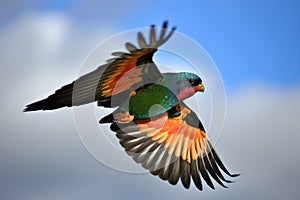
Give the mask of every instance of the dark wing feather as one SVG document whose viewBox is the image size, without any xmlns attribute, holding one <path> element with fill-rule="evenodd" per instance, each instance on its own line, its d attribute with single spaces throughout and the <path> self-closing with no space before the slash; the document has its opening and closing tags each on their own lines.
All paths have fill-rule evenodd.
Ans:
<svg viewBox="0 0 300 200">
<path fill-rule="evenodd" d="M 214 180 L 223 187 L 226 187 L 223 182 L 230 183 L 231 181 L 225 179 L 221 171 L 231 177 L 237 176 L 237 174 L 230 174 L 216 153 L 206 136 L 202 123 L 194 112 L 189 109 L 184 103 L 170 109 L 170 113 L 165 113 L 146 121 L 138 120 L 134 120 L 126 124 L 120 124 L 116 122 L 112 122 L 111 129 L 116 132 L 121 144 L 129 155 L 133 157 L 136 162 L 141 164 L 144 168 L 149 170 L 154 175 L 159 176 L 162 180 L 166 180 L 173 185 L 177 184 L 180 179 L 185 188 L 190 188 L 191 178 L 195 185 L 201 191 L 203 187 L 201 179 L 205 181 L 207 185 L 213 189 L 215 188 L 212 180 Z M 176 110 L 181 113 L 175 115 Z"/>
<path fill-rule="evenodd" d="M 117 107 L 123 99 L 128 96 L 133 89 L 148 82 L 155 82 L 162 77 L 162 76 L 152 59 L 153 55 L 157 50 L 157 48 L 169 39 L 174 32 L 175 28 L 173 28 L 167 34 L 167 22 L 165 22 L 160 33 L 160 36 L 157 40 L 155 32 L 156 32 L 154 27 L 150 27 L 149 44 L 147 44 L 144 36 L 139 31 L 138 36 L 138 40 L 139 48 L 130 43 L 125 44 L 129 53 L 123 52 L 116 52 L 111 54 L 116 57 L 108 60 L 107 63 L 99 67 L 95 70 L 79 78 L 73 82 L 62 87 L 53 94 L 42 100 L 27 105 L 24 111 L 47 110 L 55 109 L 67 106 L 76 106 L 98 101 L 98 106 L 111 107 Z"/>
</svg>

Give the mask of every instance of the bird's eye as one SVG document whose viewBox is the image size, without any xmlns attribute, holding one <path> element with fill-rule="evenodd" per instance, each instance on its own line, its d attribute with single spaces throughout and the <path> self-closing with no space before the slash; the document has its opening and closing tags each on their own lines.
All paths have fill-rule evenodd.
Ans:
<svg viewBox="0 0 300 200">
<path fill-rule="evenodd" d="M 190 79 L 188 80 L 190 84 L 194 84 L 194 80 L 192 79 Z"/>
</svg>

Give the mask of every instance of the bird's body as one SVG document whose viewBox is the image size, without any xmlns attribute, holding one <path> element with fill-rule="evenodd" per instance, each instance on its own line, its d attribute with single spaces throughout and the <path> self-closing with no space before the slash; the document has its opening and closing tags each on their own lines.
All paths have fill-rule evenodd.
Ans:
<svg viewBox="0 0 300 200">
<path fill-rule="evenodd" d="M 179 103 L 178 99 L 176 97 L 172 91 L 165 86 L 164 86 L 160 84 L 153 84 L 149 85 L 144 86 L 146 87 L 140 88 L 134 92 L 129 101 L 129 113 L 135 117 L 135 119 L 146 119 L 157 116 L 158 115 L 166 112 Z"/>
<path fill-rule="evenodd" d="M 191 177 L 198 189 L 202 190 L 201 176 L 210 187 L 215 188 L 210 177 L 226 188 L 223 182 L 232 182 L 224 178 L 222 171 L 231 177 L 238 176 L 228 172 L 207 138 L 205 129 L 198 117 L 183 101 L 198 92 L 204 92 L 202 81 L 196 74 L 186 72 L 176 73 L 160 73 L 152 58 L 158 47 L 168 40 L 174 32 L 175 27 L 166 35 L 167 22 L 165 22 L 158 38 L 154 26 L 151 27 L 149 43 L 147 43 L 143 35 L 138 32 L 139 49 L 130 43 L 125 43 L 129 53 L 118 52 L 111 54 L 117 57 L 110 60 L 104 65 L 61 88 L 47 98 L 28 105 L 24 111 L 51 110 L 67 106 L 77 106 L 97 101 L 98 106 L 109 107 L 117 107 L 114 112 L 102 118 L 99 122 L 100 124 L 111 123 L 110 129 L 115 132 L 125 150 L 137 163 L 141 163 L 143 167 L 164 180 L 168 180 L 172 184 L 176 184 L 180 179 L 185 188 L 189 188 Z"/>
</svg>

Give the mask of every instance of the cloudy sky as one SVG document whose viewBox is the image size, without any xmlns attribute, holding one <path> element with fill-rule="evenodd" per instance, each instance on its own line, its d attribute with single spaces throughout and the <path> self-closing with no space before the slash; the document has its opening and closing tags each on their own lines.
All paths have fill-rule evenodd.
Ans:
<svg viewBox="0 0 300 200">
<path fill-rule="evenodd" d="M 2 70 L 0 82 L 1 101 L 0 178 L 0 199 L 140 199 L 221 199 L 299 199 L 300 159 L 300 125 L 299 121 L 300 107 L 300 5 L 299 1 L 286 0 L 238 1 L 193 1 L 189 3 L 154 1 L 62 1 L 45 1 L 23 0 L 2 2 L 0 10 L 0 69 Z M 86 149 L 80 139 L 82 132 L 78 126 L 72 109 L 63 109 L 49 112 L 21 113 L 25 105 L 50 94 L 58 88 L 74 79 L 80 71 L 82 65 L 90 52 L 111 36 L 132 29 L 146 27 L 152 24 L 160 24 L 166 19 L 177 26 L 177 30 L 191 38 L 204 47 L 216 65 L 223 80 L 227 98 L 225 122 L 221 136 L 215 147 L 230 170 L 243 173 L 227 190 L 217 186 L 215 191 L 205 187 L 204 192 L 200 192 L 193 186 L 188 190 L 183 189 L 182 185 L 172 186 L 147 173 L 125 173 L 107 166 L 95 159 Z M 112 145 L 104 141 L 99 142 L 100 151 L 119 169 L 134 164 L 128 156 L 120 158 L 105 148 Z M 90 63 L 91 68 L 109 58 L 110 49 L 106 49 L 98 58 L 99 63 Z M 165 63 L 164 53 L 159 51 L 155 57 L 156 62 Z M 95 115 L 102 116 L 106 111 L 98 110 Z M 113 147 L 118 142 L 111 137 Z M 123 43 L 119 43 L 120 49 L 124 49 Z M 144 171 L 137 165 L 135 170 Z M 98 127 L 96 119 L 94 125 Z"/>
</svg>

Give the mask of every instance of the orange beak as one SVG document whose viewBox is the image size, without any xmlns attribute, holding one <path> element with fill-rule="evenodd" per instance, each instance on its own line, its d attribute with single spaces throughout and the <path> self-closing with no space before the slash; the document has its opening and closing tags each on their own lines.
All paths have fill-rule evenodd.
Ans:
<svg viewBox="0 0 300 200">
<path fill-rule="evenodd" d="M 201 92 L 204 92 L 205 88 L 203 84 L 199 84 L 197 87 L 197 90 Z"/>
</svg>

